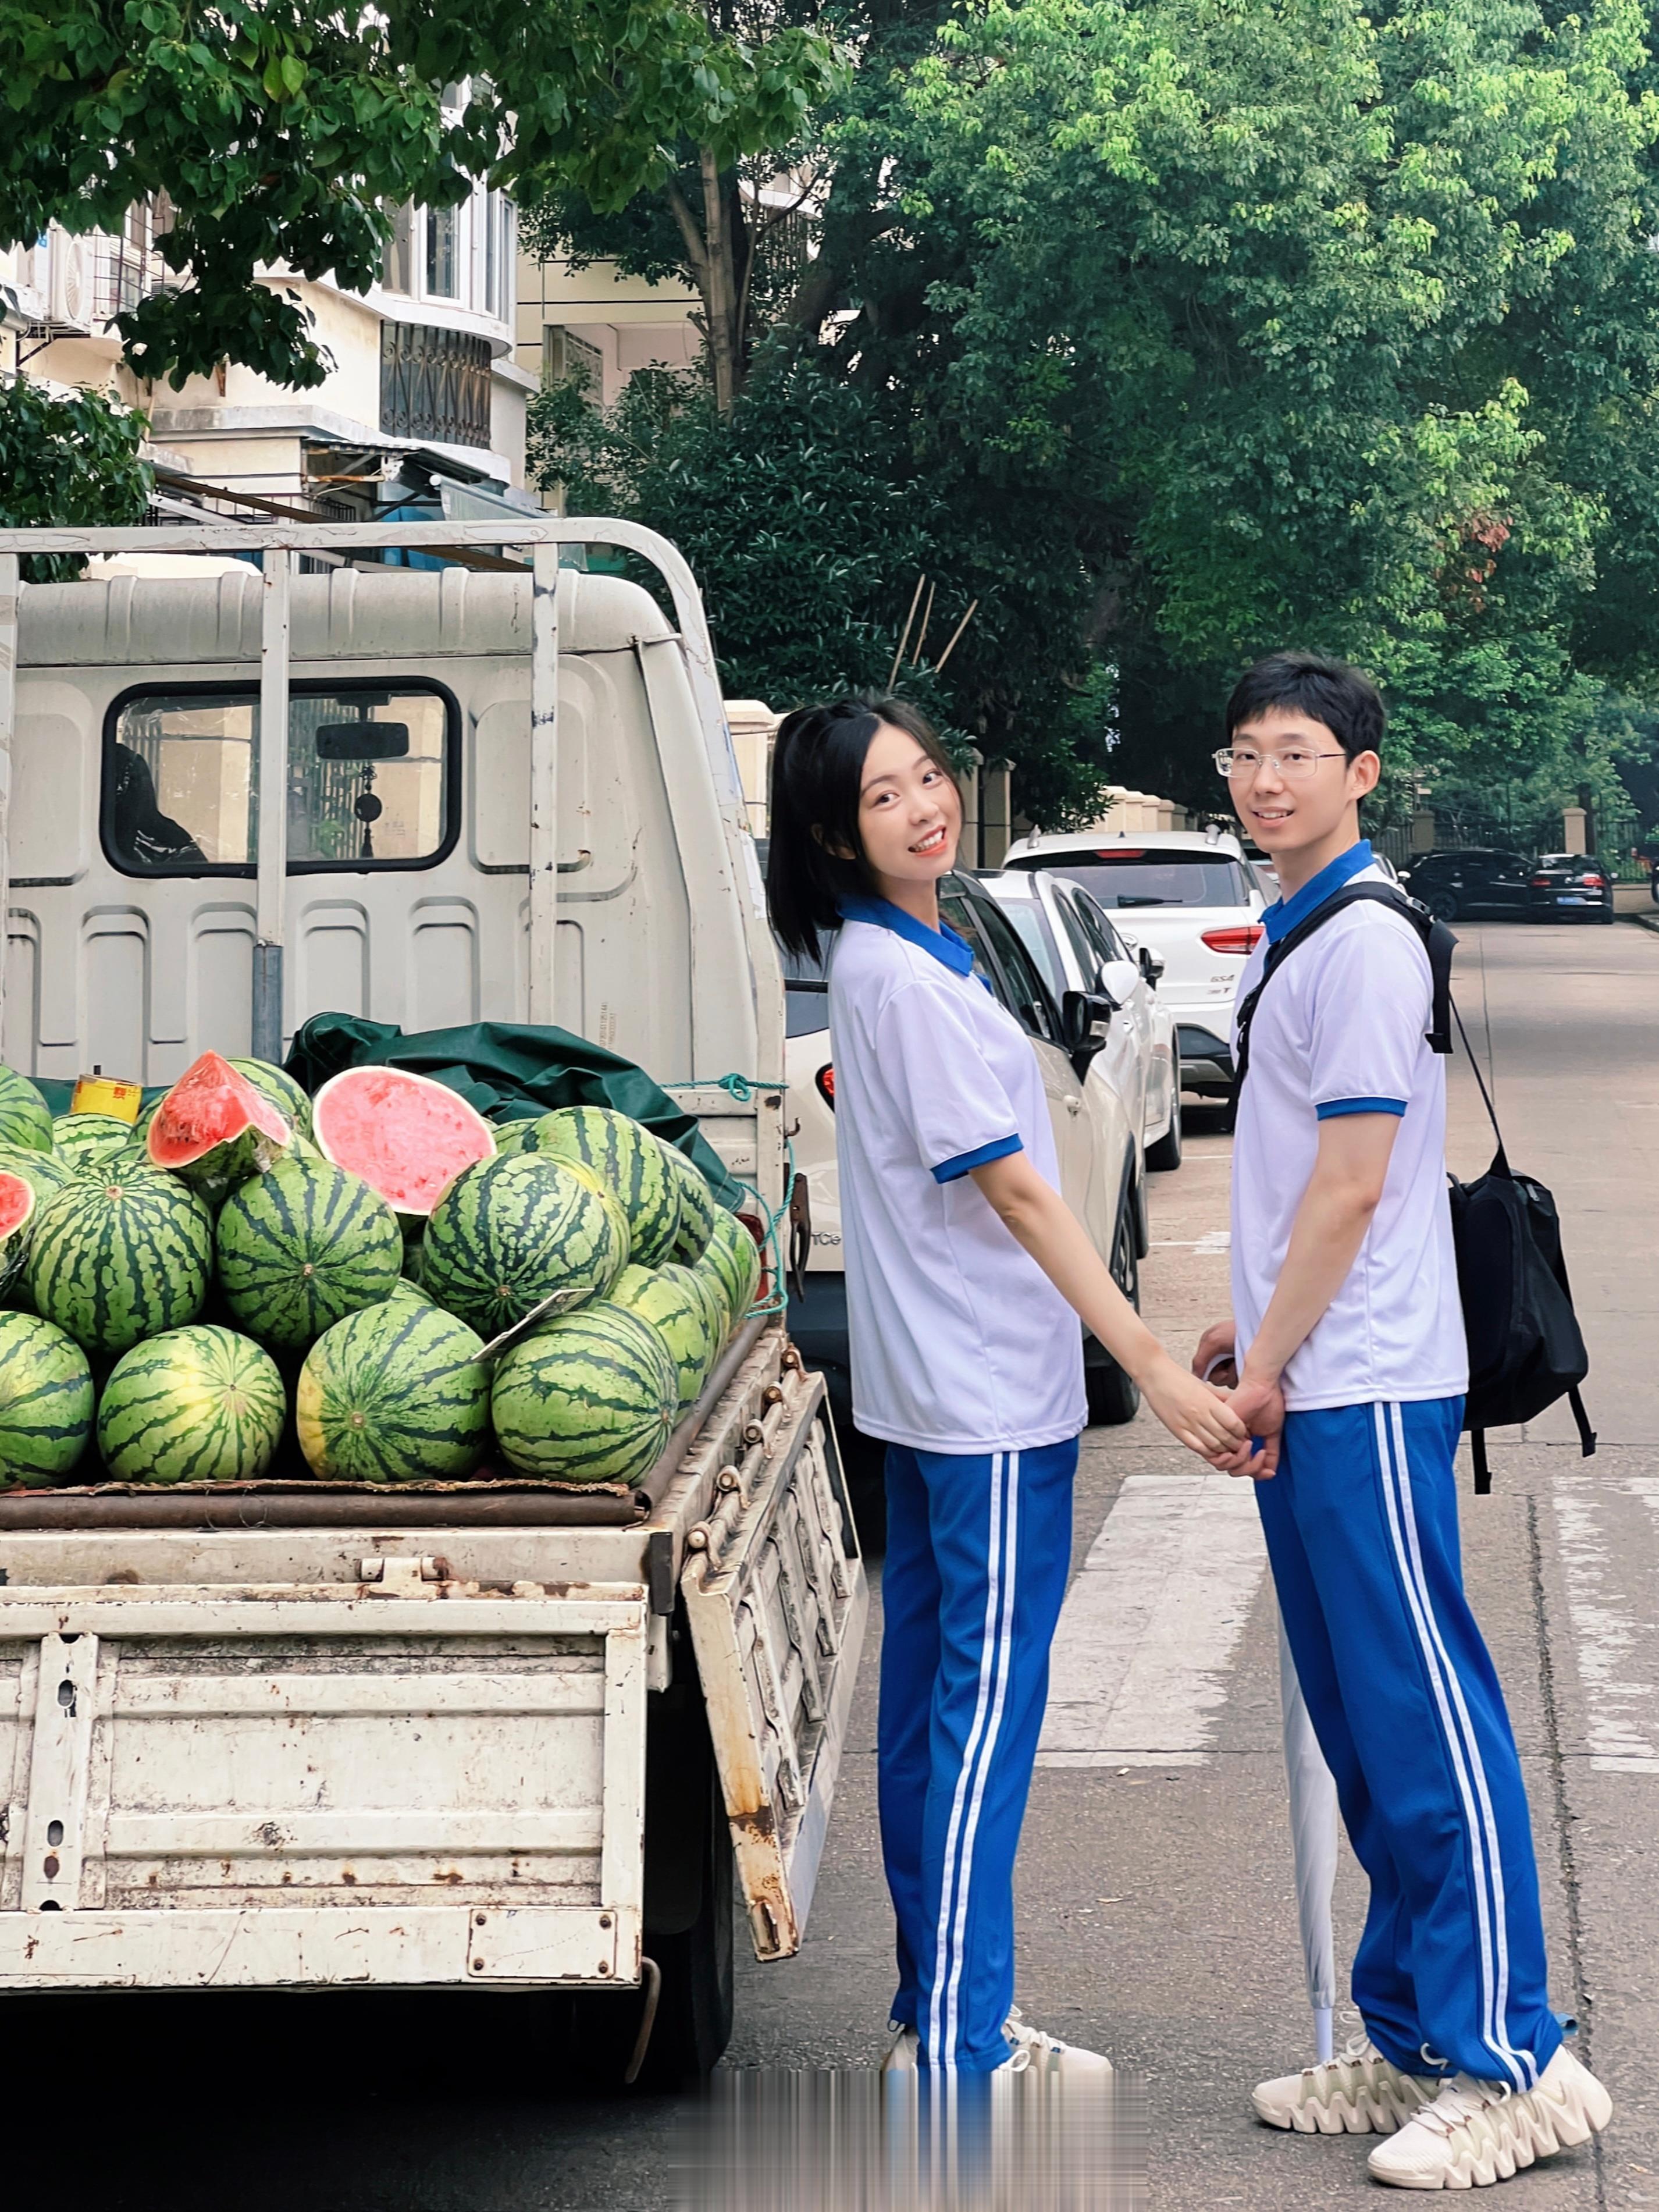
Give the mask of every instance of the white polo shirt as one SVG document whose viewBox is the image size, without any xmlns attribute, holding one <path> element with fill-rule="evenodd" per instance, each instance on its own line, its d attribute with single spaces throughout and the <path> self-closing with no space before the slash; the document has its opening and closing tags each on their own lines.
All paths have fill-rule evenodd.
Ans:
<svg viewBox="0 0 1659 2212">
<path fill-rule="evenodd" d="M 1350 905 L 1287 956 L 1263 991 L 1251 1024 L 1249 1073 L 1242 1091 L 1231 1169 L 1231 1264 L 1233 1303 L 1241 1358 L 1261 1325 L 1285 1256 L 1295 1216 L 1314 1167 L 1320 1121 L 1346 1113 L 1386 1111 L 1401 1119 L 1382 1195 L 1352 1271 L 1326 1312 L 1288 1364 L 1283 1379 L 1287 1407 L 1299 1411 L 1380 1401 L 1413 1402 L 1465 1393 L 1468 1359 L 1449 1217 L 1445 1160 L 1445 1062 L 1427 1046 L 1433 983 L 1426 953 L 1411 923 L 1374 902 Z M 1260 981 L 1267 949 L 1348 880 L 1385 880 L 1363 840 L 1295 894 L 1266 910 L 1266 934 L 1244 965 L 1239 1001 Z"/>
<path fill-rule="evenodd" d="M 971 1455 L 1034 1448 L 1075 1437 L 1086 1424 L 1080 1324 L 1075 1313 L 1001 1222 L 971 1179 L 971 1169 L 1023 1148 L 1048 1182 L 1059 1188 L 1057 1160 L 1042 1074 L 1028 1037 L 973 972 L 969 946 L 952 930 L 933 931 L 883 900 L 849 902 L 829 962 L 829 1005 L 836 1081 L 836 1128 L 855 1422 L 870 1437 L 920 1449 Z"/>
</svg>

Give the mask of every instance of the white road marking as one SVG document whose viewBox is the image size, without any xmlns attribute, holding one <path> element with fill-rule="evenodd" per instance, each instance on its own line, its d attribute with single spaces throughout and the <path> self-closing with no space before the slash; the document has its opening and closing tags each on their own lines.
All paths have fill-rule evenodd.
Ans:
<svg viewBox="0 0 1659 2212">
<path fill-rule="evenodd" d="M 1048 1766 L 1190 1765 L 1206 1763 L 1213 1741 L 1212 1718 L 1226 1699 L 1225 1677 L 1266 1570 L 1266 1554 L 1251 1482 L 1222 1474 L 1128 1476 L 1065 1601 L 1054 1645 L 1048 1702 L 1036 1763 Z"/>
<path fill-rule="evenodd" d="M 1614 1582 L 1615 1560 L 1601 1516 L 1607 1497 L 1598 1484 L 1580 1476 L 1558 1477 L 1553 1494 L 1579 1678 L 1585 1693 L 1590 1764 L 1595 1771 L 1659 1773 L 1659 1744 L 1656 1743 L 1655 1683 L 1631 1677 L 1628 1667 L 1644 1626 Z M 1607 1487 L 1639 1497 L 1659 1516 L 1659 1483 L 1638 1479 Z"/>
<path fill-rule="evenodd" d="M 1208 1231 L 1197 1239 L 1152 1239 L 1152 1249 L 1188 1249 L 1200 1255 L 1211 1255 L 1229 1252 L 1231 1246 L 1231 1230 L 1223 1229 Z"/>
</svg>

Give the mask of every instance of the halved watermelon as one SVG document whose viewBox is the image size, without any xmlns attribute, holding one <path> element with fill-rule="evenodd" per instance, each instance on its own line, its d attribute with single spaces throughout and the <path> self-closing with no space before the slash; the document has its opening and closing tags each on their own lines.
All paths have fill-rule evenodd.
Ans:
<svg viewBox="0 0 1659 2212">
<path fill-rule="evenodd" d="M 325 1084 L 313 1100 L 314 1138 L 326 1159 L 357 1175 L 404 1216 L 427 1217 L 452 1181 L 465 1169 L 495 1154 L 495 1142 L 489 1125 L 453 1091 L 440 1082 L 401 1068 L 371 1066 L 344 1070 Z"/>
<path fill-rule="evenodd" d="M 211 1202 L 223 1197 L 238 1182 L 268 1168 L 289 1149 L 294 1133 L 288 1120 L 258 1090 L 218 1054 L 211 1051 L 204 1054 L 168 1091 L 150 1118 L 144 1145 L 152 1164 L 175 1173 Z"/>
<path fill-rule="evenodd" d="M 0 1170 L 0 1297 L 9 1293 L 27 1258 L 29 1239 L 27 1227 L 36 1204 L 36 1194 L 31 1184 L 20 1174 Z"/>
</svg>

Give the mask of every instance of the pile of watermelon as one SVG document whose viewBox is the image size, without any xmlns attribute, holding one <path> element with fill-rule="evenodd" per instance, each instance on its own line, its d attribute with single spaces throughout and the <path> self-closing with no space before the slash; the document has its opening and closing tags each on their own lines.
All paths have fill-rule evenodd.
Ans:
<svg viewBox="0 0 1659 2212">
<path fill-rule="evenodd" d="M 33 1083 L 0 1066 L 0 1487 L 66 1480 L 175 1484 L 302 1472 L 336 1481 L 380 1483 L 469 1478 L 480 1471 L 580 1484 L 636 1481 L 656 1460 L 759 1291 L 762 1260 L 750 1229 L 716 1203 L 700 1170 L 643 1125 L 611 1109 L 575 1106 L 494 1127 L 446 1085 L 398 1068 L 349 1069 L 310 1097 L 282 1069 L 205 1053 L 135 1126 L 94 1113 L 52 1116 Z"/>
</svg>

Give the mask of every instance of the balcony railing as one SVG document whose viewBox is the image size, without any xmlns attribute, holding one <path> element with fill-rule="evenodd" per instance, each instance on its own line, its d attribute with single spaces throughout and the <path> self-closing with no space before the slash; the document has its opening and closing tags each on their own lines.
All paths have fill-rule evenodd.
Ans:
<svg viewBox="0 0 1659 2212">
<path fill-rule="evenodd" d="M 462 331 L 387 320 L 381 325 L 380 429 L 384 434 L 468 447 L 488 447 L 490 440 L 491 350 L 488 341 Z"/>
</svg>

